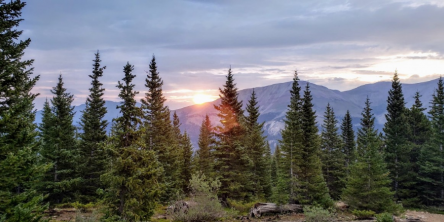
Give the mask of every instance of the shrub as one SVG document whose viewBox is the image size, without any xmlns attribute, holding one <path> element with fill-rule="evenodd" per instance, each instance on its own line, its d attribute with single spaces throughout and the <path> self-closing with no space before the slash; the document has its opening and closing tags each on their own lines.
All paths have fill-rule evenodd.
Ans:
<svg viewBox="0 0 444 222">
<path fill-rule="evenodd" d="M 207 179 L 204 174 L 193 174 L 190 181 L 190 185 L 192 196 L 191 201 L 178 201 L 168 208 L 168 213 L 174 221 L 182 221 L 186 222 L 191 221 L 214 221 L 227 216 L 227 214 L 218 200 L 216 195 L 218 190 L 220 186 L 220 182 L 216 180 Z"/>
<path fill-rule="evenodd" d="M 367 219 L 372 218 L 375 214 L 375 212 L 370 210 L 353 210 L 352 213 L 354 215 L 359 219 Z"/>
<path fill-rule="evenodd" d="M 311 207 L 309 206 L 305 206 L 304 208 L 304 212 L 305 218 L 307 222 L 329 222 L 334 220 L 335 215 L 328 210 L 324 209 L 320 207 L 315 206 Z"/>
<path fill-rule="evenodd" d="M 227 199 L 229 206 L 236 211 L 241 214 L 249 213 L 250 210 L 254 205 L 256 203 L 261 201 L 250 202 L 246 202 L 238 201 L 230 199 Z"/>
<path fill-rule="evenodd" d="M 393 218 L 392 214 L 388 213 L 380 213 L 382 214 L 377 214 L 377 216 L 376 214 L 377 222 L 392 222 L 394 221 Z"/>
</svg>

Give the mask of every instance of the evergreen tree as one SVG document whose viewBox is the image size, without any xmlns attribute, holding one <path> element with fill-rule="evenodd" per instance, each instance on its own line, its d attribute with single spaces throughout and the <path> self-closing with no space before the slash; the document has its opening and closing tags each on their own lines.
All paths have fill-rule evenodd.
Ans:
<svg viewBox="0 0 444 222">
<path fill-rule="evenodd" d="M 268 199 L 271 195 L 270 176 L 268 175 L 269 171 L 269 163 L 266 155 L 268 150 L 266 138 L 263 134 L 264 132 L 263 127 L 264 123 L 259 123 L 258 119 L 260 115 L 259 108 L 255 91 L 254 92 L 254 88 L 251 96 L 247 104 L 246 109 L 248 116 L 245 117 L 245 125 L 246 131 L 245 140 L 245 147 L 247 151 L 247 154 L 252 161 L 250 172 L 252 173 L 251 181 L 253 182 L 253 191 L 255 196 L 260 197 L 264 197 Z"/>
<path fill-rule="evenodd" d="M 58 82 L 56 86 L 51 91 L 55 96 L 51 99 L 51 114 L 45 112 L 43 115 L 45 119 L 41 126 L 43 145 L 40 153 L 43 157 L 43 161 L 52 165 L 52 169 L 45 174 L 42 191 L 49 195 L 48 199 L 51 204 L 73 201 L 75 197 L 74 193 L 80 182 L 80 179 L 77 175 L 77 162 L 79 154 L 76 137 L 76 128 L 73 124 L 73 118 L 75 113 L 71 105 L 74 99 L 72 94 L 68 93 L 64 87 L 62 75 L 59 75 Z M 43 111 L 48 112 L 48 103 Z"/>
<path fill-rule="evenodd" d="M 302 131 L 301 120 L 302 116 L 301 112 L 302 102 L 300 95 L 300 91 L 299 80 L 297 71 L 295 71 L 291 90 L 290 91 L 290 103 L 284 120 L 285 126 L 281 133 L 282 138 L 280 141 L 281 151 L 280 149 L 282 159 L 279 168 L 280 173 L 277 192 L 283 192 L 278 195 L 286 202 L 294 202 L 296 195 L 295 191 L 296 187 L 296 177 L 302 174 L 301 169 L 297 163 L 302 163 Z"/>
<path fill-rule="evenodd" d="M 302 173 L 298 177 L 297 184 L 298 182 L 298 188 L 297 201 L 303 204 L 319 204 L 325 207 L 331 206 L 332 203 L 326 183 L 322 174 L 322 165 L 320 157 L 321 152 L 320 147 L 320 141 L 317 133 L 318 129 L 316 125 L 316 115 L 313 109 L 312 98 L 311 93 L 308 82 L 304 94 L 301 112 L 302 116 L 301 126 L 302 130 L 302 149 L 300 150 L 301 160 L 298 167 Z"/>
<path fill-rule="evenodd" d="M 143 121 L 143 125 L 145 129 L 145 141 L 147 144 L 148 149 L 156 151 L 160 164 L 164 167 L 164 174 L 161 180 L 165 187 L 165 192 L 162 194 L 161 201 L 166 202 L 172 198 L 171 194 L 179 191 L 181 185 L 179 173 L 180 173 L 180 163 L 179 159 L 180 155 L 180 149 L 177 142 L 171 142 L 175 141 L 170 118 L 170 111 L 168 107 L 164 105 L 166 100 L 162 91 L 163 81 L 160 77 L 154 55 L 150 63 L 150 69 L 145 80 L 145 85 L 148 89 L 142 101 Z"/>
<path fill-rule="evenodd" d="M 221 186 L 219 193 L 221 198 L 225 201 L 228 197 L 238 199 L 243 199 L 248 198 L 251 191 L 251 189 L 248 178 L 250 178 L 248 170 L 248 161 L 242 142 L 245 133 L 242 125 L 243 117 L 242 102 L 238 100 L 238 93 L 230 67 L 228 72 L 227 79 L 223 89 L 219 89 L 221 102 L 220 104 L 214 106 L 218 113 L 221 125 L 215 127 L 217 142 L 214 153 L 215 161 L 215 170 L 220 178 Z"/>
<path fill-rule="evenodd" d="M 276 187 L 278 182 L 278 174 L 279 164 L 278 164 L 281 157 L 281 154 L 280 149 L 278 144 L 275 149 L 275 151 L 272 157 L 271 166 L 271 179 L 273 187 Z"/>
<path fill-rule="evenodd" d="M 383 155 L 380 150 L 380 141 L 377 130 L 374 129 L 374 119 L 370 105 L 370 100 L 367 98 L 364 109 L 362 113 L 361 126 L 358 130 L 358 149 L 357 162 L 352 163 L 350 167 L 350 173 L 347 179 L 345 188 L 342 195 L 343 200 L 353 209 L 366 210 L 371 210 L 376 212 L 393 211 L 394 207 L 393 196 L 394 192 L 390 192 L 390 185 L 391 181 L 388 176 L 388 171 L 384 162 Z"/>
<path fill-rule="evenodd" d="M 395 196 L 400 199 L 411 198 L 410 191 L 413 179 L 410 176 L 409 172 L 411 171 L 410 156 L 410 145 L 407 143 L 408 127 L 405 111 L 406 109 L 401 84 L 398 77 L 397 72 L 395 72 L 392 82 L 392 89 L 390 89 L 387 101 L 387 110 L 388 112 L 385 116 L 387 121 L 384 126 L 385 138 L 385 159 L 390 173 L 390 177 L 393 182 L 393 188 L 395 192 Z"/>
<path fill-rule="evenodd" d="M 185 133 L 184 131 L 181 142 L 181 155 L 182 153 L 181 161 L 182 159 L 181 169 L 182 189 L 187 195 L 190 191 L 189 186 L 189 182 L 191 178 L 192 170 L 192 159 L 193 149 L 189 136 L 186 131 Z"/>
<path fill-rule="evenodd" d="M 429 116 L 431 124 L 431 134 L 430 139 L 422 149 L 420 152 L 419 167 L 419 173 L 421 182 L 420 186 L 422 203 L 426 205 L 432 205 L 439 206 L 444 203 L 444 154 L 443 150 L 444 138 L 444 84 L 442 78 L 440 77 L 437 88 L 433 96 L 429 112 Z"/>
<path fill-rule="evenodd" d="M 121 220 L 130 221 L 135 221 L 150 220 L 159 197 L 162 186 L 157 182 L 162 173 L 162 168 L 159 164 L 155 152 L 147 147 L 142 138 L 142 133 L 138 128 L 141 123 L 140 119 L 142 115 L 141 109 L 137 107 L 135 97 L 138 92 L 134 90 L 135 85 L 131 82 L 136 76 L 132 74 L 133 66 L 128 63 L 124 67 L 124 75 L 123 82 L 119 81 L 117 86 L 120 90 L 119 96 L 123 101 L 116 107 L 120 110 L 121 116 L 114 120 L 113 133 L 108 146 L 112 159 L 110 163 L 108 172 L 101 176 L 102 181 L 109 185 L 107 189 L 107 200 L 111 211 L 119 216 Z"/>
<path fill-rule="evenodd" d="M 324 116 L 324 122 L 322 126 L 323 130 L 321 136 L 322 162 L 322 166 L 323 174 L 330 192 L 331 198 L 338 200 L 342 191 L 344 187 L 344 177 L 346 173 L 345 162 L 345 157 L 342 151 L 342 146 L 341 139 L 338 133 L 337 122 L 334 112 L 333 107 L 332 109 L 328 103 Z"/>
<path fill-rule="evenodd" d="M 42 165 L 38 154 L 39 144 L 36 139 L 38 134 L 35 123 L 35 111 L 33 102 L 37 95 L 31 92 L 39 77 L 31 77 L 33 70 L 32 66 L 33 60 L 23 60 L 24 51 L 30 43 L 30 39 L 19 40 L 22 31 L 16 29 L 21 21 L 21 11 L 26 4 L 18 0 L 8 1 L 0 0 L 0 106 L 0 221 L 39 221 L 45 208 L 42 204 L 43 196 L 36 191 L 35 185 L 39 182 L 42 175 L 49 167 Z"/>
<path fill-rule="evenodd" d="M 343 146 L 342 149 L 343 154 L 344 153 L 345 156 L 346 172 L 348 176 L 350 166 L 356 159 L 355 155 L 356 151 L 355 134 L 353 128 L 352 119 L 348 110 L 347 110 L 346 114 L 343 119 L 342 122 L 341 128 L 342 134 L 341 132 Z"/>
<path fill-rule="evenodd" d="M 420 193 L 423 191 L 420 185 L 419 172 L 419 159 L 422 150 L 425 145 L 428 141 L 430 137 L 431 133 L 431 127 L 430 122 L 427 117 L 424 113 L 425 108 L 422 107 L 422 103 L 420 100 L 421 95 L 417 91 L 414 97 L 415 102 L 410 109 L 406 110 L 406 114 L 408 122 L 409 128 L 408 140 L 411 146 L 410 161 L 412 165 L 412 169 L 409 173 L 411 174 L 411 178 L 415 178 L 414 183 L 411 187 L 410 193 L 413 198 L 407 203 L 404 200 L 403 205 L 419 206 L 418 205 L 420 202 Z"/>
<path fill-rule="evenodd" d="M 197 165 L 198 165 L 197 170 L 201 172 L 208 178 L 214 177 L 213 164 L 213 158 L 212 151 L 215 143 L 214 136 L 212 131 L 213 127 L 212 128 L 211 122 L 207 114 L 202 123 L 200 130 L 199 138 L 198 142 L 199 148 L 196 153 Z"/>
<path fill-rule="evenodd" d="M 101 67 L 100 64 L 101 61 L 99 51 L 95 55 L 92 74 L 88 76 L 92 79 L 90 93 L 86 101 L 86 107 L 82 114 L 80 125 L 84 131 L 80 135 L 80 146 L 79 172 L 82 179 L 82 184 L 80 187 L 81 200 L 85 202 L 91 202 L 97 199 L 96 190 L 101 187 L 100 180 L 100 175 L 104 173 L 106 164 L 106 155 L 100 147 L 106 140 L 107 136 L 106 128 L 108 124 L 107 120 L 104 120 L 104 117 L 107 112 L 104 99 L 103 98 L 105 89 L 101 87 L 104 85 L 99 81 L 99 77 L 103 77 L 103 70 L 107 67 Z"/>
</svg>

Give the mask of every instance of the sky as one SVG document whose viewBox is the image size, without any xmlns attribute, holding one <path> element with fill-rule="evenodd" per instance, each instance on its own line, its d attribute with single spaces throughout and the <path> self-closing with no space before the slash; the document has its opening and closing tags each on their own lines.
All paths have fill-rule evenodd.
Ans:
<svg viewBox="0 0 444 222">
<path fill-rule="evenodd" d="M 134 74 L 138 75 L 134 81 L 139 92 L 138 99 L 144 96 L 146 89 L 144 85 L 150 61 L 155 55 L 160 75 L 164 82 L 163 91 L 171 110 L 194 104 L 195 95 L 211 99 L 218 99 L 218 88 L 223 86 L 230 66 L 239 89 L 259 87 L 292 80 L 294 70 L 298 70 L 300 79 L 342 91 L 352 89 L 361 85 L 381 81 L 390 81 L 396 69 L 403 83 L 417 83 L 437 78 L 444 73 L 444 0 L 374 0 L 370 1 L 352 0 L 282 0 L 276 1 L 254 0 L 170 0 L 166 1 L 70 0 L 34 0 L 28 2 L 22 13 L 23 21 L 18 28 L 24 30 L 21 38 L 31 38 L 32 42 L 25 52 L 25 59 L 34 59 L 34 74 L 41 77 L 33 91 L 41 94 L 36 100 L 36 108 L 41 109 L 44 99 L 53 97 L 49 89 L 55 86 L 58 76 L 62 74 L 66 87 L 75 97 L 73 105 L 83 104 L 89 93 L 91 71 L 95 52 L 100 51 L 102 62 L 106 69 L 101 80 L 104 85 L 106 100 L 119 101 L 117 82 L 123 78 L 123 66 L 128 62 L 135 66 Z"/>
</svg>

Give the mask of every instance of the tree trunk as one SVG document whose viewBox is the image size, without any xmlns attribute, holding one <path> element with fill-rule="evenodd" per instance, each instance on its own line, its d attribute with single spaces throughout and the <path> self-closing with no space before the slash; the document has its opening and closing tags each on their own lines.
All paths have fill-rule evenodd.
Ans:
<svg viewBox="0 0 444 222">
<path fill-rule="evenodd" d="M 250 214 L 249 212 L 250 217 L 254 217 L 259 218 L 262 214 L 267 213 L 271 213 L 275 214 L 280 213 L 280 214 L 284 213 L 288 213 L 292 212 L 299 213 L 303 212 L 303 207 L 302 205 L 294 204 L 278 205 L 274 203 L 256 203 L 250 210 Z"/>
</svg>

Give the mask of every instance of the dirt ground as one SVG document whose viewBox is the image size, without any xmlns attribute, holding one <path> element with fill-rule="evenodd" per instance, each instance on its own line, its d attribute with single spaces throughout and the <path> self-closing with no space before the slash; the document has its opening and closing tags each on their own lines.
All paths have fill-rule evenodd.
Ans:
<svg viewBox="0 0 444 222">
<path fill-rule="evenodd" d="M 434 214 L 426 212 L 418 211 L 408 211 L 410 210 L 406 211 L 405 216 L 407 218 L 418 218 L 425 222 L 444 222 L 444 215 L 440 214 Z"/>
</svg>

